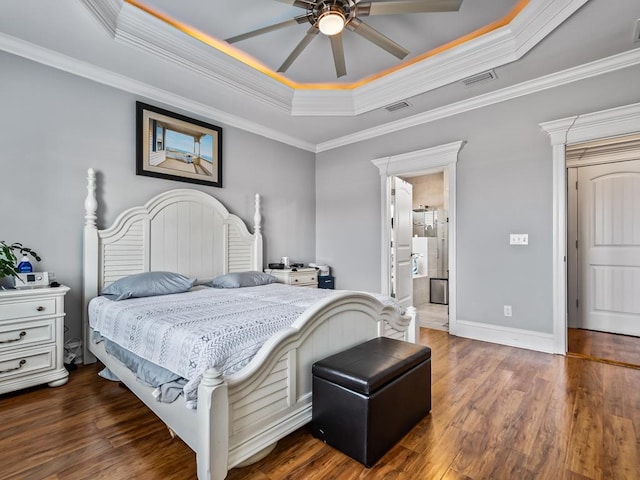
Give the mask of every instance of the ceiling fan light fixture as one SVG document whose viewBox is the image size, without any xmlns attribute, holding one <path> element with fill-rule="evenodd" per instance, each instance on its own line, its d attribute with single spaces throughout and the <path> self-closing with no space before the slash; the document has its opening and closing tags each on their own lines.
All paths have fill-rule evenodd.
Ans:
<svg viewBox="0 0 640 480">
<path fill-rule="evenodd" d="M 329 36 L 338 34 L 344 29 L 346 21 L 345 17 L 341 9 L 335 6 L 330 6 L 318 16 L 318 27 L 321 33 Z"/>
</svg>

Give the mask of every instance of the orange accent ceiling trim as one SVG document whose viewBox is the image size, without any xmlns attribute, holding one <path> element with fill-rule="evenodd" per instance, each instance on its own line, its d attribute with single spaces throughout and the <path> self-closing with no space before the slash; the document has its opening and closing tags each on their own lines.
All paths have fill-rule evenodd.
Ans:
<svg viewBox="0 0 640 480">
<path fill-rule="evenodd" d="M 531 0 L 520 0 L 507 15 L 491 23 L 457 39 L 440 46 L 386 70 L 352 83 L 299 83 L 291 80 L 279 73 L 275 72 L 247 53 L 229 44 L 199 30 L 189 25 L 179 21 L 136 0 L 125 0 L 126 3 L 138 8 L 184 33 L 266 75 L 296 90 L 351 90 L 367 84 L 373 81 L 460 45 L 509 24 L 525 7 Z"/>
</svg>

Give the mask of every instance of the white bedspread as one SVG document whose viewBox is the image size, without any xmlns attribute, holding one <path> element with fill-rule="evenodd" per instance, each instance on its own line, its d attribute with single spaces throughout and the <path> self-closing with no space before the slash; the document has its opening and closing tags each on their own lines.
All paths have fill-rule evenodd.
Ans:
<svg viewBox="0 0 640 480">
<path fill-rule="evenodd" d="M 246 365 L 270 336 L 292 324 L 304 310 L 320 299 L 336 293 L 332 290 L 294 287 L 281 284 L 272 284 L 263 286 L 232 289 L 205 288 L 180 294 L 131 299 L 117 302 L 101 297 L 94 298 L 89 305 L 89 316 L 90 326 L 102 335 L 141 357 L 165 368 L 187 379 L 184 392 L 188 407 L 194 408 L 198 385 L 204 371 L 211 366 L 216 367 L 225 375 L 233 374 Z M 384 304 L 394 304 L 393 299 L 380 295 L 376 295 Z"/>
</svg>

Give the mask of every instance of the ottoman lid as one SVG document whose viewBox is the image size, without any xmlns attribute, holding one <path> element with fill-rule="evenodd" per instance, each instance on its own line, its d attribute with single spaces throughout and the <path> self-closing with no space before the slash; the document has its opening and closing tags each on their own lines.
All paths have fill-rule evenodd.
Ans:
<svg viewBox="0 0 640 480">
<path fill-rule="evenodd" d="M 431 351 L 429 347 L 384 337 L 379 337 L 353 347 L 349 349 L 316 362 L 312 365 L 312 374 L 356 392 L 367 395 L 373 393 L 391 381 L 420 363 L 430 359 Z"/>
</svg>

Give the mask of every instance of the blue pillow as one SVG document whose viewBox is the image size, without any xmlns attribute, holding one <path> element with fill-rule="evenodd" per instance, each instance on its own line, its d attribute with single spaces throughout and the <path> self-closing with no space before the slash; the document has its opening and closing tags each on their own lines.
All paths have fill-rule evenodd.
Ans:
<svg viewBox="0 0 640 480">
<path fill-rule="evenodd" d="M 215 278 L 211 281 L 211 286 L 217 288 L 235 288 L 255 286 L 265 285 L 273 283 L 277 281 L 277 277 L 258 271 L 248 271 L 244 272 L 238 272 L 226 274 Z"/>
<path fill-rule="evenodd" d="M 112 300 L 117 301 L 130 298 L 154 296 L 187 292 L 197 280 L 191 279 L 177 273 L 160 271 L 154 272 L 148 272 L 132 275 L 119 279 L 103 289 L 102 295 Z"/>
</svg>

